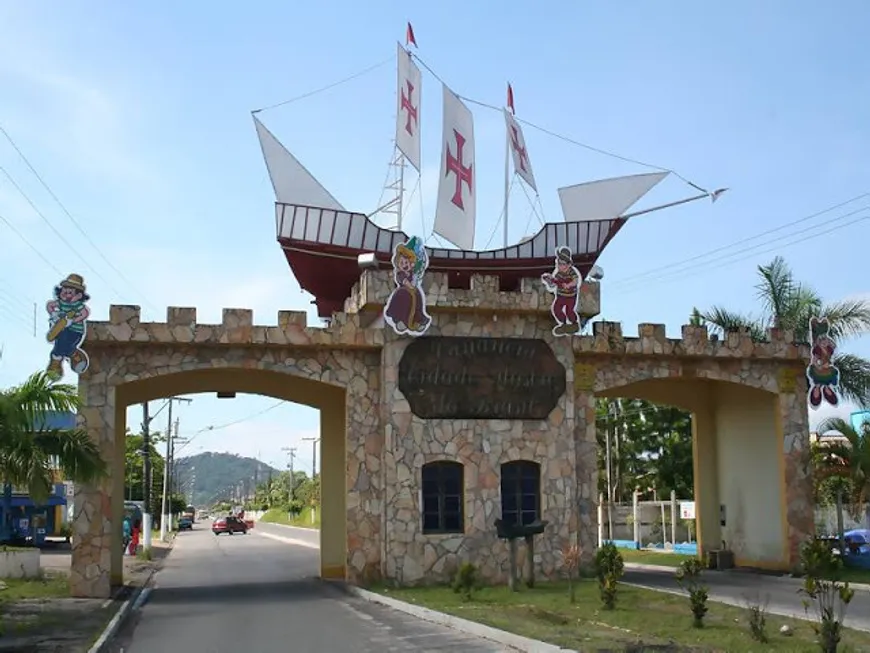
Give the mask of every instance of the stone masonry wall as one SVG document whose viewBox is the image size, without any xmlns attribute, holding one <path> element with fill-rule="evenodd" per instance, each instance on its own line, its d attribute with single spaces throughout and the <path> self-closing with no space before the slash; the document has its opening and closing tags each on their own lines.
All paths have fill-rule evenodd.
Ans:
<svg viewBox="0 0 870 653">
<path fill-rule="evenodd" d="M 574 522 L 573 498 L 576 492 L 574 477 L 574 397 L 570 390 L 563 395 L 547 421 L 469 420 L 423 420 L 412 414 L 408 403 L 397 388 L 397 366 L 410 340 L 390 337 L 383 350 L 382 365 L 384 402 L 386 497 L 385 528 L 385 576 L 403 584 L 449 581 L 462 561 L 474 562 L 482 578 L 489 582 L 505 582 L 508 574 L 508 547 L 505 541 L 497 539 L 494 523 L 501 515 L 500 465 L 509 461 L 528 460 L 541 464 L 541 519 L 550 521 L 545 533 L 536 538 L 536 572 L 539 577 L 556 578 L 560 569 L 559 554 L 573 540 Z M 464 464 L 464 512 L 465 530 L 463 534 L 422 534 L 421 471 L 423 464 L 440 460 L 458 461 Z M 551 322 L 515 316 L 495 319 L 487 315 L 436 313 L 428 333 L 434 336 L 479 336 L 539 338 L 546 340 L 568 372 L 569 389 L 573 372 L 571 341 L 554 341 Z"/>
<path fill-rule="evenodd" d="M 115 388 L 122 384 L 151 377 L 218 368 L 238 368 L 242 374 L 252 370 L 276 371 L 288 375 L 288 387 L 295 376 L 347 389 L 347 473 L 350 478 L 366 475 L 366 485 L 348 485 L 347 507 L 347 531 L 355 535 L 348 543 L 348 575 L 354 582 L 380 575 L 382 478 L 377 455 L 381 432 L 377 407 L 380 395 L 379 352 L 383 334 L 359 328 L 355 316 L 343 316 L 326 329 L 307 328 L 305 312 L 281 311 L 277 327 L 253 326 L 251 310 L 225 309 L 222 325 L 196 324 L 196 309 L 169 307 L 166 323 L 142 323 L 138 307 L 112 306 L 109 322 L 90 322 L 86 346 L 91 360 L 90 370 L 78 379 L 84 405 L 79 414 L 79 423 L 98 442 L 107 461 L 124 454 L 115 450 Z M 74 521 L 71 587 L 75 596 L 108 596 L 111 566 L 111 541 L 120 537 L 120 525 L 112 523 L 110 478 L 95 486 L 77 485 L 74 504 L 81 507 Z M 293 400 L 291 389 L 281 398 Z M 375 457 L 364 455 L 374 446 Z"/>
<path fill-rule="evenodd" d="M 369 326 L 389 290 L 389 277 L 366 271 L 345 306 L 326 329 L 307 328 L 305 312 L 279 312 L 278 326 L 254 326 L 250 310 L 225 309 L 221 326 L 196 324 L 196 309 L 169 307 L 166 323 L 141 323 L 138 307 L 112 306 L 108 322 L 90 322 L 86 348 L 92 359 L 91 369 L 79 378 L 84 401 L 79 420 L 109 457 L 124 454 L 115 450 L 115 388 L 143 378 L 218 367 L 272 371 L 347 388 L 347 562 L 350 581 L 361 582 L 382 576 L 404 584 L 447 579 L 462 560 L 475 562 L 485 580 L 503 582 L 507 572 L 507 545 L 495 538 L 494 520 L 500 516 L 500 464 L 517 459 L 541 463 L 542 519 L 550 522 L 544 534 L 536 539 L 536 566 L 539 576 L 553 578 L 559 574 L 559 551 L 578 541 L 588 562 L 595 546 L 597 477 L 595 395 L 652 378 L 701 378 L 742 384 L 779 394 L 786 463 L 790 547 L 812 532 L 808 469 L 805 461 L 809 443 L 802 367 L 808 355 L 806 346 L 796 344 L 790 334 L 770 331 L 768 343 L 753 343 L 747 334 L 730 334 L 721 341 L 708 336 L 705 328 L 684 326 L 681 339 L 667 339 L 663 325 L 640 324 L 637 338 L 624 338 L 620 324 L 596 322 L 592 335 L 554 339 L 548 297 L 538 280 L 524 280 L 518 293 L 499 292 L 496 277 L 474 276 L 470 290 L 451 290 L 445 275 L 428 275 L 425 281 L 433 322 L 428 335 L 539 338 L 547 342 L 567 371 L 567 391 L 546 421 L 467 420 L 423 420 L 413 415 L 397 386 L 398 362 L 411 339 L 397 337 L 384 326 Z M 112 525 L 109 481 L 76 489 L 76 505 L 81 507 L 74 523 L 72 591 L 81 596 L 108 596 L 111 536 L 118 525 Z M 461 535 L 423 535 L 420 505 L 421 465 L 436 460 L 457 460 L 465 465 L 465 533 Z M 597 313 L 598 284 L 583 299 Z"/>
</svg>

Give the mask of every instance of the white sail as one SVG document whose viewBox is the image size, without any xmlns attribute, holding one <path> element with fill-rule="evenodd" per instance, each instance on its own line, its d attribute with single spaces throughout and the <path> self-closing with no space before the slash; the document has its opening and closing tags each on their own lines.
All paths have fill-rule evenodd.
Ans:
<svg viewBox="0 0 870 653">
<path fill-rule="evenodd" d="M 407 161 L 419 172 L 421 164 L 421 142 L 419 113 L 421 105 L 422 81 L 421 72 L 413 61 L 409 52 L 399 42 L 398 47 L 398 67 L 397 108 L 395 142 L 397 147 L 404 155 Z"/>
<path fill-rule="evenodd" d="M 463 250 L 472 250 L 474 245 L 476 210 L 475 173 L 475 146 L 472 113 L 447 86 L 443 84 L 443 116 L 442 149 L 437 203 L 434 227 L 435 232 Z"/>
<path fill-rule="evenodd" d="M 346 210 L 296 158 L 292 155 L 264 125 L 254 115 L 254 120 L 258 137 L 276 197 L 276 201 L 280 203 L 301 205 L 341 211 Z"/>
<path fill-rule="evenodd" d="M 522 128 L 511 113 L 506 109 L 504 109 L 504 114 L 506 125 L 508 141 L 512 155 L 515 172 L 537 193 L 537 188 L 523 133 Z"/>
<path fill-rule="evenodd" d="M 565 222 L 582 222 L 617 218 L 621 215 L 667 176 L 669 172 L 656 172 L 594 181 L 558 189 Z"/>
</svg>

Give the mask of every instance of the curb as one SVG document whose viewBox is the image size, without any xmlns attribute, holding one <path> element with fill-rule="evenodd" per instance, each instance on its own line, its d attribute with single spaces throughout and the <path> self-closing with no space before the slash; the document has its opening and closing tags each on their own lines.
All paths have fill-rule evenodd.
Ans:
<svg viewBox="0 0 870 653">
<path fill-rule="evenodd" d="M 632 563 L 626 562 L 623 567 L 628 570 L 669 573 L 674 574 L 678 568 L 666 566 L 637 563 Z M 772 575 L 752 574 L 748 571 L 746 575 L 762 576 L 767 580 L 780 583 L 789 583 L 800 582 L 800 578 L 787 575 Z M 870 584 L 862 583 L 853 583 L 849 582 L 849 587 L 857 591 L 870 592 Z M 726 575 L 742 575 L 741 572 L 714 572 Z"/>
<path fill-rule="evenodd" d="M 157 570 L 153 570 L 148 576 L 143 584 L 136 589 L 125 601 L 115 614 L 94 644 L 89 648 L 87 653 L 101 653 L 105 647 L 118 632 L 126 619 L 133 610 L 141 607 L 151 590 L 148 586 Z"/>
<path fill-rule="evenodd" d="M 273 522 L 261 522 L 264 524 L 271 526 L 278 526 L 284 528 L 294 529 L 312 532 L 318 532 L 321 530 L 319 528 L 309 527 L 295 526 Z M 254 524 L 261 523 L 258 519 Z"/>
<path fill-rule="evenodd" d="M 507 646 L 516 651 L 527 653 L 577 653 L 569 649 L 564 649 L 559 646 L 513 634 L 502 630 L 409 603 L 349 585 L 342 585 L 342 588 L 350 594 L 372 603 L 380 604 L 395 610 L 408 614 L 417 618 Z"/>
</svg>

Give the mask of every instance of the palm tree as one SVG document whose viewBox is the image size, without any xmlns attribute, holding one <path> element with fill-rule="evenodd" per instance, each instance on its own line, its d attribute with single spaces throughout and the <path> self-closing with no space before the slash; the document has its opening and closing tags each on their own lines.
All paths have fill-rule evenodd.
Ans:
<svg viewBox="0 0 870 653">
<path fill-rule="evenodd" d="M 824 421 L 817 430 L 820 434 L 836 431 L 846 439 L 845 443 L 831 442 L 827 443 L 828 460 L 832 471 L 848 479 L 849 499 L 857 514 L 863 507 L 867 527 L 870 528 L 870 425 L 865 424 L 860 432 L 852 427 L 848 422 L 840 418 L 831 418 Z M 858 517 L 860 513 L 853 516 Z"/>
<path fill-rule="evenodd" d="M 766 338 L 766 329 L 772 327 L 793 331 L 797 341 L 810 342 L 810 321 L 811 317 L 827 318 L 830 325 L 830 335 L 835 340 L 870 333 L 870 302 L 862 300 L 845 300 L 837 302 L 825 302 L 813 288 L 796 280 L 790 267 L 782 257 L 776 257 L 771 263 L 758 267 L 759 282 L 756 286 L 757 298 L 761 301 L 762 309 L 760 316 L 741 314 L 720 306 L 715 306 L 706 311 L 693 310 L 692 319 L 700 315 L 704 323 L 720 334 L 745 329 L 754 340 L 761 341 Z M 833 362 L 840 371 L 840 391 L 844 398 L 860 405 L 870 404 L 870 361 L 851 354 L 839 353 Z"/>
<path fill-rule="evenodd" d="M 25 487 L 36 504 L 50 496 L 54 481 L 54 465 L 58 466 L 67 479 L 79 483 L 88 483 L 96 481 L 108 472 L 97 445 L 83 430 L 61 430 L 48 427 L 49 413 L 75 411 L 80 404 L 76 386 L 54 383 L 46 373 L 40 372 L 29 377 L 23 384 L 0 392 L 0 480 L 8 487 L 16 485 Z"/>
</svg>

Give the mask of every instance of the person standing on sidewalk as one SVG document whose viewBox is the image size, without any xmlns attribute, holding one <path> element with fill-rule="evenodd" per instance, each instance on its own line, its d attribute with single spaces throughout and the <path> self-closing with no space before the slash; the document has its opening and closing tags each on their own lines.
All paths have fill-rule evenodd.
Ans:
<svg viewBox="0 0 870 653">
<path fill-rule="evenodd" d="M 140 536 L 141 526 L 141 522 L 137 519 L 133 526 L 131 539 L 130 546 L 130 555 L 137 555 Z"/>
</svg>

